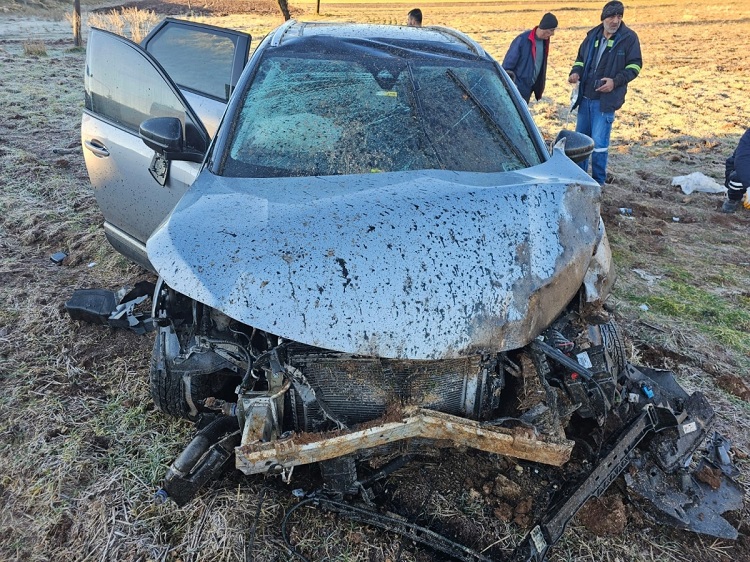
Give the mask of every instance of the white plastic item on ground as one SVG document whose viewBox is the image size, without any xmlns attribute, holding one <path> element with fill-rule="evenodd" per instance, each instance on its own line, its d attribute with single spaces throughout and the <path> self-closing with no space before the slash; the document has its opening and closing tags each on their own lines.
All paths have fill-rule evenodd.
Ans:
<svg viewBox="0 0 750 562">
<path fill-rule="evenodd" d="M 716 182 L 716 181 L 700 172 L 694 172 L 684 176 L 677 176 L 672 179 L 672 186 L 680 186 L 684 194 L 688 195 L 696 191 L 708 193 L 725 193 L 727 188 Z"/>
<path fill-rule="evenodd" d="M 642 269 L 633 269 L 632 271 L 636 273 L 640 277 L 647 282 L 648 285 L 650 286 L 654 285 L 656 281 L 660 280 L 664 276 L 651 274 L 646 271 Z"/>
</svg>

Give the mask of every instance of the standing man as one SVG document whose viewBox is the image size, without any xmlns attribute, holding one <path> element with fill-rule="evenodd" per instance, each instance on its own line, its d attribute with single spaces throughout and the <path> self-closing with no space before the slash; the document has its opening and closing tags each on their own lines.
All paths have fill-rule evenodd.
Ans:
<svg viewBox="0 0 750 562">
<path fill-rule="evenodd" d="M 541 98 L 545 87 L 547 64 L 551 38 L 558 24 L 557 18 L 551 13 L 545 13 L 539 25 L 533 29 L 524 31 L 513 40 L 503 61 L 502 65 L 511 77 L 524 100 L 528 103 L 533 92 L 537 101 Z"/>
<path fill-rule="evenodd" d="M 588 32 L 580 47 L 568 80 L 572 84 L 578 84 L 578 96 L 572 107 L 578 107 L 576 130 L 593 138 L 595 147 L 591 159 L 592 176 L 602 187 L 607 179 L 606 170 L 611 129 L 615 118 L 615 113 L 624 103 L 628 83 L 639 75 L 642 67 L 641 49 L 637 34 L 623 23 L 624 7 L 620 1 L 615 0 L 606 3 L 601 14 L 602 23 Z M 588 158 L 578 164 L 585 172 L 588 168 Z"/>
<path fill-rule="evenodd" d="M 727 197 L 723 203 L 721 211 L 725 213 L 734 213 L 738 208 L 750 184 L 750 127 L 742 136 L 733 154 L 726 160 L 725 181 L 725 185 L 727 188 Z"/>
<path fill-rule="evenodd" d="M 422 12 L 420 8 L 416 8 L 409 11 L 407 15 L 407 26 L 418 27 L 422 27 Z"/>
</svg>

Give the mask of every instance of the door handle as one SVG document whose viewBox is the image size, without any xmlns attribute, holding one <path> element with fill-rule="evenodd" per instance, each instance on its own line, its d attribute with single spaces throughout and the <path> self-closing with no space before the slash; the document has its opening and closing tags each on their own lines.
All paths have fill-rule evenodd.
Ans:
<svg viewBox="0 0 750 562">
<path fill-rule="evenodd" d="M 90 151 L 99 157 L 108 157 L 110 154 L 108 150 L 105 145 L 96 139 L 84 141 L 84 146 Z"/>
</svg>

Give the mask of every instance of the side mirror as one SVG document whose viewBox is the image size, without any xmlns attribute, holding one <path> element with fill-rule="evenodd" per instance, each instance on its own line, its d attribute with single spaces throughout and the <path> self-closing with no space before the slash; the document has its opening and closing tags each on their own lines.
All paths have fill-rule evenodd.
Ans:
<svg viewBox="0 0 750 562">
<path fill-rule="evenodd" d="M 177 117 L 155 117 L 141 122 L 139 129 L 139 136 L 147 146 L 168 160 L 185 160 L 195 162 L 202 162 L 204 153 L 186 149 L 184 139 L 182 122 Z"/>
<path fill-rule="evenodd" d="M 145 120 L 140 124 L 139 133 L 141 138 L 145 144 L 156 152 L 162 154 L 179 152 L 183 152 L 183 130 L 181 121 L 177 118 L 173 117 L 158 117 Z"/>
<path fill-rule="evenodd" d="M 592 138 L 584 134 L 573 131 L 565 130 L 561 130 L 558 134 L 553 145 L 556 148 L 562 148 L 564 152 L 573 162 L 577 163 L 582 161 L 590 156 L 594 149 L 594 142 Z"/>
</svg>

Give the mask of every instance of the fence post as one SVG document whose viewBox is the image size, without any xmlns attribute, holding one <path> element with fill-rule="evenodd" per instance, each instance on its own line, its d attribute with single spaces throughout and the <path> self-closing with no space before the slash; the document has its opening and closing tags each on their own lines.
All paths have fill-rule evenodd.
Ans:
<svg viewBox="0 0 750 562">
<path fill-rule="evenodd" d="M 281 11 L 284 17 L 285 21 L 288 21 L 291 17 L 291 15 L 288 6 L 287 0 L 278 0 L 278 3 Z"/>
<path fill-rule="evenodd" d="M 73 29 L 73 38 L 75 47 L 79 47 L 82 45 L 81 36 L 81 15 L 80 0 L 74 0 L 74 6 L 73 23 L 72 21 Z"/>
</svg>

